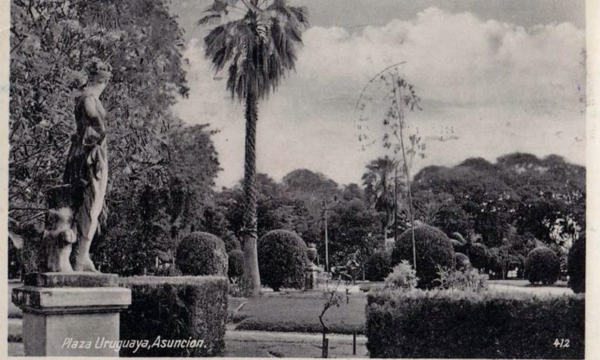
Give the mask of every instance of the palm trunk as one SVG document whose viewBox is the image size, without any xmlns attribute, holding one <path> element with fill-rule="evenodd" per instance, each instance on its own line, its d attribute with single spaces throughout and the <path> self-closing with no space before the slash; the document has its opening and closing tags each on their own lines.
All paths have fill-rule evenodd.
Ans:
<svg viewBox="0 0 600 360">
<path fill-rule="evenodd" d="M 257 116 L 257 99 L 255 94 L 248 94 L 246 98 L 245 111 L 246 128 L 245 147 L 245 163 L 244 188 L 246 205 L 243 220 L 243 227 L 244 231 L 243 242 L 244 255 L 245 259 L 244 264 L 244 276 L 245 282 L 248 287 L 248 295 L 252 296 L 256 296 L 260 293 L 261 287 L 258 263 L 257 244 L 258 235 L 257 230 L 257 200 L 256 177 L 256 129 L 258 117 Z"/>
</svg>

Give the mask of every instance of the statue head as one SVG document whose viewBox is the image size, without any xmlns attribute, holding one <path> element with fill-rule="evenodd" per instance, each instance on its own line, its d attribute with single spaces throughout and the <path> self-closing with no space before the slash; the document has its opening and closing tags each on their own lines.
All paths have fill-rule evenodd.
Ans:
<svg viewBox="0 0 600 360">
<path fill-rule="evenodd" d="M 112 68 L 109 63 L 104 62 L 98 58 L 94 57 L 86 64 L 85 69 L 88 76 L 88 84 L 106 84 L 110 79 L 112 75 Z"/>
</svg>

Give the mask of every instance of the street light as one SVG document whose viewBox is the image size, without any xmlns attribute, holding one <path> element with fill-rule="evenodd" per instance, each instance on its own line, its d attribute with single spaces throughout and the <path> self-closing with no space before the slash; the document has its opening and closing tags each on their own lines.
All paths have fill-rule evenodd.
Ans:
<svg viewBox="0 0 600 360">
<path fill-rule="evenodd" d="M 325 247 L 325 271 L 328 272 L 330 271 L 329 265 L 328 252 L 328 211 L 332 209 L 328 205 L 326 199 L 325 200 L 324 198 L 322 207 L 324 220 L 324 225 Z M 337 196 L 334 196 L 333 203 L 337 202 Z"/>
</svg>

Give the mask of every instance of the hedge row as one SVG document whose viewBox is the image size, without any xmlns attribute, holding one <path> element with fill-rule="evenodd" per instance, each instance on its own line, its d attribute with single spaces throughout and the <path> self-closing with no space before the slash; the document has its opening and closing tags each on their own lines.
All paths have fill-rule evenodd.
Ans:
<svg viewBox="0 0 600 360">
<path fill-rule="evenodd" d="M 418 290 L 403 293 L 386 291 L 369 294 L 367 309 L 367 347 L 372 358 L 509 358 L 580 359 L 584 357 L 584 330 L 585 310 L 584 297 L 580 295 L 567 295 L 559 297 L 537 297 L 530 294 L 490 293 L 478 293 L 447 290 L 426 292 Z"/>
<path fill-rule="evenodd" d="M 228 314 L 227 307 L 228 280 L 224 277 L 203 276 L 205 277 L 136 277 L 120 279 L 121 286 L 132 289 L 132 304 L 122 312 L 120 328 L 121 340 L 146 340 L 152 345 L 159 336 L 161 340 L 189 340 L 180 346 L 166 347 L 141 348 L 134 352 L 135 349 L 121 348 L 120 356 L 129 357 L 188 357 L 221 356 L 225 349 L 225 326 Z M 203 340 L 202 347 L 197 341 Z"/>
</svg>

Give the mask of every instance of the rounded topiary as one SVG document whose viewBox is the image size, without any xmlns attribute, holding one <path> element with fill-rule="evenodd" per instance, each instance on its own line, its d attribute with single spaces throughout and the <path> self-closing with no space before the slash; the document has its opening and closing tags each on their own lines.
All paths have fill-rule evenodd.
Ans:
<svg viewBox="0 0 600 360">
<path fill-rule="evenodd" d="M 540 247 L 531 251 L 528 255 L 525 266 L 525 274 L 527 278 L 532 284 L 541 283 L 545 285 L 552 284 L 556 282 L 560 274 L 560 260 L 554 252 L 548 248 Z"/>
<path fill-rule="evenodd" d="M 228 255 L 228 277 L 231 279 L 236 279 L 241 277 L 243 273 L 244 259 L 244 255 L 243 251 L 239 250 L 232 250 Z"/>
<path fill-rule="evenodd" d="M 467 269 L 471 267 L 471 264 L 469 259 L 467 255 L 460 253 L 456 252 L 454 257 L 455 261 L 455 268 L 458 270 L 463 270 Z"/>
<path fill-rule="evenodd" d="M 430 288 L 436 286 L 437 282 L 439 267 L 446 268 L 452 268 L 454 264 L 454 250 L 450 239 L 440 230 L 434 227 L 427 225 L 421 225 L 414 228 L 415 243 L 417 263 L 416 264 L 416 274 L 419 279 L 418 288 Z M 412 265 L 413 259 L 412 230 L 408 229 L 399 237 L 392 254 L 392 267 L 398 264 L 403 260 L 408 260 Z"/>
<path fill-rule="evenodd" d="M 228 269 L 228 256 L 223 241 L 216 236 L 205 232 L 193 232 L 182 239 L 177 249 L 176 258 L 176 263 L 178 267 L 184 275 L 211 275 L 226 276 Z"/>
<path fill-rule="evenodd" d="M 392 272 L 391 261 L 389 254 L 383 251 L 378 251 L 371 255 L 367 260 L 365 266 L 365 274 L 366 280 L 373 281 L 382 281 Z"/>
<path fill-rule="evenodd" d="M 258 257 L 259 269 L 262 282 L 276 291 L 283 287 L 301 289 L 304 285 L 304 271 L 308 261 L 306 253 L 307 247 L 304 241 L 296 234 L 292 232 L 284 230 L 273 230 L 264 235 L 258 242 Z"/>
<path fill-rule="evenodd" d="M 585 293 L 586 248 L 586 244 L 585 237 L 582 237 L 574 242 L 569 252 L 568 259 L 568 265 L 569 285 L 575 293 Z"/>
<path fill-rule="evenodd" d="M 471 245 L 471 246 L 468 250 L 468 255 L 470 262 L 473 267 L 477 269 L 481 269 L 488 268 L 488 263 L 489 255 L 488 250 L 486 246 L 480 243 L 476 243 Z"/>
</svg>

